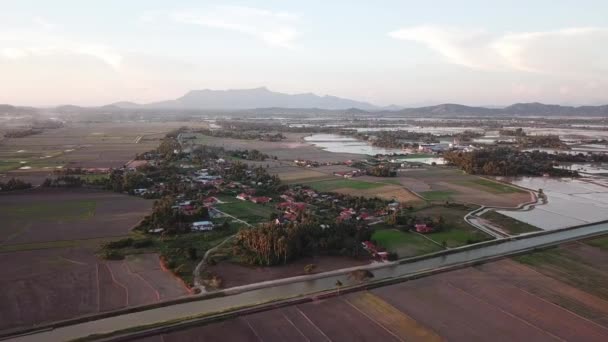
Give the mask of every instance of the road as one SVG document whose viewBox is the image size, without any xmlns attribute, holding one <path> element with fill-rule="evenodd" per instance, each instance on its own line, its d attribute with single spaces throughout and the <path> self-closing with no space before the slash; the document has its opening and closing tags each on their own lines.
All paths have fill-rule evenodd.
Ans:
<svg viewBox="0 0 608 342">
<path fill-rule="evenodd" d="M 197 265 L 193 273 L 194 282 L 194 286 L 198 288 L 204 294 L 206 290 L 202 283 L 201 274 L 203 267 L 205 266 L 210 255 L 234 237 L 237 234 L 229 236 L 220 243 L 206 252 L 201 260 Z M 215 208 L 210 209 L 218 212 L 225 216 L 229 217 L 236 221 L 244 224 L 249 227 L 253 226 L 247 222 L 221 211 Z"/>
<path fill-rule="evenodd" d="M 336 274 L 335 272 L 322 278 L 308 279 L 288 283 L 285 279 L 268 284 L 264 288 L 252 289 L 252 288 L 228 291 L 232 295 L 178 304 L 115 316 L 39 332 L 28 335 L 15 337 L 11 340 L 20 342 L 41 341 L 64 341 L 80 338 L 94 334 L 102 334 L 149 324 L 159 323 L 223 311 L 250 305 L 257 305 L 279 299 L 284 299 L 334 289 L 338 279 L 345 287 L 358 284 L 356 280 L 349 277 L 345 274 Z M 476 261 L 480 262 L 494 258 L 529 251 L 535 248 L 544 247 L 578 239 L 608 233 L 608 221 L 571 229 L 558 230 L 533 234 L 516 239 L 508 238 L 481 243 L 474 246 L 437 253 L 433 256 L 404 263 L 390 263 L 360 267 L 374 270 L 374 281 L 393 279 L 436 269 L 456 266 Z"/>
</svg>

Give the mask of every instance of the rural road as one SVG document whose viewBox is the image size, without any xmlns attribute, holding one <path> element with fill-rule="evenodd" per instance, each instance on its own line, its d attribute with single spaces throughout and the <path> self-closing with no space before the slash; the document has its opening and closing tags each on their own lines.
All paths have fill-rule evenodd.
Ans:
<svg viewBox="0 0 608 342">
<path fill-rule="evenodd" d="M 270 301 L 312 294 L 333 289 L 338 280 L 346 287 L 358 284 L 357 280 L 351 279 L 345 274 L 332 274 L 325 277 L 288 283 L 284 282 L 267 287 L 237 292 L 231 295 L 177 304 L 109 317 L 32 333 L 28 335 L 11 337 L 13 341 L 23 342 L 38 341 L 63 341 L 76 339 L 95 334 L 102 334 L 145 325 L 189 318 L 247 306 L 259 305 Z M 442 268 L 457 267 L 472 262 L 479 262 L 523 252 L 531 251 L 536 248 L 545 247 L 579 239 L 608 233 L 608 221 L 579 227 L 531 234 L 521 238 L 507 238 L 478 244 L 472 247 L 451 250 L 446 253 L 440 252 L 432 256 L 414 259 L 408 262 L 365 266 L 360 268 L 372 269 L 374 274 L 374 282 L 384 280 L 398 278 Z"/>
<path fill-rule="evenodd" d="M 236 234 L 226 237 L 222 242 L 210 249 L 206 252 L 201 260 L 197 265 L 193 273 L 194 282 L 194 286 L 200 289 L 201 293 L 205 293 L 206 290 L 202 283 L 201 276 L 202 269 L 205 265 L 209 257 L 212 253 L 232 239 Z M 229 217 L 236 221 L 244 224 L 249 227 L 251 227 L 251 224 L 219 210 L 216 208 L 211 209 L 220 213 L 224 216 Z"/>
</svg>

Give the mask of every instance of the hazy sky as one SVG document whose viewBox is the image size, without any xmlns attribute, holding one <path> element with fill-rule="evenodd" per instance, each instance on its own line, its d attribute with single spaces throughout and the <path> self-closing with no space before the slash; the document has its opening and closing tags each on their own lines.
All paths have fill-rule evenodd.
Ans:
<svg viewBox="0 0 608 342">
<path fill-rule="evenodd" d="M 62 0 L 0 0 L 0 102 L 23 105 L 50 105 L 63 104 L 98 105 L 122 100 L 145 102 L 175 98 L 192 89 L 222 89 L 266 86 L 272 90 L 291 93 L 310 92 L 347 97 L 383 105 L 391 104 L 410 105 L 451 102 L 479 105 L 495 105 L 534 101 L 569 104 L 608 104 L 608 1 L 510 0 L 382 1 L 331 0 L 281 1 L 204 1 L 106 0 L 102 1 Z"/>
</svg>

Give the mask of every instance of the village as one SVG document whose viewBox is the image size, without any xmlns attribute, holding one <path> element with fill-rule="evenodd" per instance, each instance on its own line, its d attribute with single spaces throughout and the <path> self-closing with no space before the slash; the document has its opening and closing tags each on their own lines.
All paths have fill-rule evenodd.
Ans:
<svg viewBox="0 0 608 342">
<path fill-rule="evenodd" d="M 278 177 L 270 174 L 262 165 L 265 160 L 273 160 L 272 156 L 253 151 L 226 151 L 221 147 L 181 145 L 177 136 L 168 133 L 158 149 L 140 154 L 121 168 L 112 170 L 103 187 L 136 196 L 155 200 L 152 213 L 143 219 L 135 229 L 135 240 L 152 241 L 138 244 L 147 248 L 133 248 L 133 243 L 104 245 L 102 256 L 112 259 L 119 259 L 129 254 L 147 251 L 159 252 L 167 267 L 192 286 L 195 277 L 192 273 L 204 254 L 226 239 L 233 239 L 230 248 L 224 247 L 218 257 L 210 257 L 212 265 L 222 260 L 244 264 L 269 266 L 285 264 L 298 259 L 314 256 L 333 255 L 354 258 L 354 263 L 363 260 L 383 262 L 411 255 L 400 255 L 394 250 L 387 250 L 384 232 L 392 230 L 421 235 L 440 231 L 445 224 L 442 215 L 417 215 L 412 212 L 413 208 L 396 200 L 357 196 L 317 190 L 304 184 L 283 184 Z M 298 231 L 299 240 L 287 242 L 295 252 L 285 252 L 284 257 L 268 256 L 264 259 L 259 256 L 262 251 L 245 241 L 239 246 L 237 242 L 248 238 L 247 231 L 277 230 L 263 238 L 270 239 L 277 234 L 291 237 Z M 401 164 L 396 164 L 385 158 L 344 162 L 352 171 L 334 171 L 335 178 L 349 178 L 369 174 L 374 175 L 368 170 L 385 169 L 393 173 Z M 222 287 L 215 274 L 207 273 L 202 275 L 215 280 L 212 287 Z M 436 241 L 433 250 L 447 248 L 445 241 Z M 93 173 L 97 170 L 78 170 L 78 173 Z M 255 162 L 250 163 L 249 155 L 255 155 Z M 376 231 L 380 241 L 374 241 Z M 67 175 L 76 171 L 64 170 Z M 364 168 L 356 168 L 363 163 Z"/>
</svg>

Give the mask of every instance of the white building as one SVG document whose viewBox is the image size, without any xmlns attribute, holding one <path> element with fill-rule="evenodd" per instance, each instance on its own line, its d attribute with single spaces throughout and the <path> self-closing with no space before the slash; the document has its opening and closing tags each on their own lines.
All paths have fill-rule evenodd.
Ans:
<svg viewBox="0 0 608 342">
<path fill-rule="evenodd" d="M 195 231 L 209 231 L 213 230 L 214 226 L 212 222 L 210 221 L 198 221 L 192 223 L 192 230 Z"/>
</svg>

